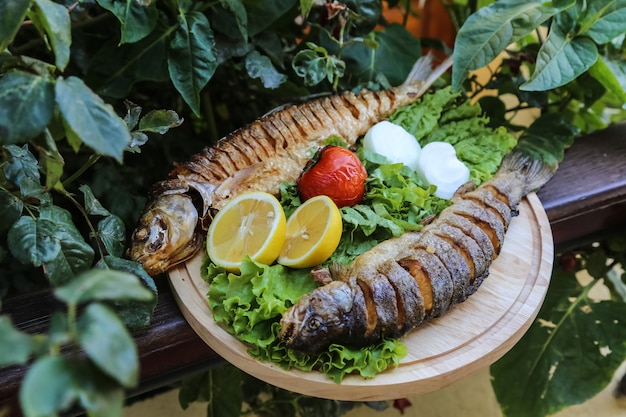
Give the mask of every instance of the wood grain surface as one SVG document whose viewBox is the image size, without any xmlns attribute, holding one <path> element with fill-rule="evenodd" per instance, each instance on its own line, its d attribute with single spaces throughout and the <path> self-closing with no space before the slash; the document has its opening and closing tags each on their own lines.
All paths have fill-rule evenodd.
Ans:
<svg viewBox="0 0 626 417">
<path fill-rule="evenodd" d="M 546 294 L 552 270 L 553 256 L 553 243 L 549 222 L 542 206 L 535 194 L 531 194 L 521 203 L 519 216 L 512 221 L 500 255 L 491 266 L 489 276 L 478 291 L 466 301 L 456 306 L 444 316 L 423 325 L 402 339 L 408 348 L 408 354 L 397 368 L 390 369 L 371 379 L 365 379 L 359 376 L 348 376 L 341 384 L 337 384 L 319 372 L 287 371 L 273 364 L 257 361 L 247 353 L 246 346 L 223 329 L 214 321 L 206 299 L 208 284 L 200 277 L 201 254 L 169 273 L 170 281 L 175 298 L 183 314 L 193 329 L 208 346 L 228 361 L 244 371 L 262 380 L 283 388 L 311 396 L 342 400 L 361 401 L 395 399 L 440 389 L 496 361 L 518 341 L 534 320 Z"/>
</svg>

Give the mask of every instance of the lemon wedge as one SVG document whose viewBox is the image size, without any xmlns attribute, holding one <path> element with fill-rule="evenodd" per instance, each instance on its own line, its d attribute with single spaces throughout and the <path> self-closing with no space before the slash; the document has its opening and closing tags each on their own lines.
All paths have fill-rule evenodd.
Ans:
<svg viewBox="0 0 626 417">
<path fill-rule="evenodd" d="M 329 258 L 336 249 L 339 244 L 342 232 L 342 220 L 340 212 L 336 204 L 327 195 L 320 195 L 309 199 L 295 210 L 288 220 L 286 227 L 286 237 L 284 246 L 277 260 L 280 264 L 294 268 L 307 268 L 320 264 Z"/>
<path fill-rule="evenodd" d="M 268 193 L 262 192 L 247 192 L 239 195 L 230 200 L 216 215 L 209 227 L 207 237 L 207 252 L 212 262 L 231 272 L 238 272 L 243 259 L 247 254 L 252 260 L 266 264 L 272 264 L 277 258 L 285 242 L 286 218 L 282 207 L 276 197 Z"/>
</svg>

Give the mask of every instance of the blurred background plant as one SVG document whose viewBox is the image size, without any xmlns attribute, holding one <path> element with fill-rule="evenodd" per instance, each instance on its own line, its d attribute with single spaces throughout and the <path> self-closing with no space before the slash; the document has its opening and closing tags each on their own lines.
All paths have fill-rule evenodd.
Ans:
<svg viewBox="0 0 626 417">
<path fill-rule="evenodd" d="M 126 243 L 152 184 L 165 177 L 173 161 L 181 161 L 230 132 L 279 105 L 348 90 L 387 88 L 403 81 L 415 60 L 426 51 L 454 57 L 454 68 L 447 81 L 481 105 L 492 123 L 519 133 L 521 143 L 531 136 L 553 146 L 556 163 L 574 138 L 625 119 L 626 86 L 625 41 L 626 2 L 622 0 L 487 1 L 453 0 L 410 1 L 222 0 L 216 3 L 203 0 L 7 0 L 0 2 L 0 147 L 0 299 L 48 288 L 67 308 L 54 316 L 47 334 L 29 335 L 14 327 L 9 316 L 0 316 L 0 366 L 33 362 L 22 384 L 20 402 L 26 416 L 50 415 L 76 405 L 92 415 L 121 415 L 125 389 L 136 386 L 139 363 L 130 330 L 149 325 L 158 287 L 139 265 L 124 258 Z M 542 318 L 558 326 L 551 332 L 533 329 L 517 350 L 493 368 L 494 389 L 506 415 L 520 415 L 519 401 L 530 400 L 500 390 L 527 374 L 544 384 L 526 394 L 542 405 L 530 415 L 541 416 L 594 395 L 626 354 L 624 331 L 611 327 L 603 338 L 590 340 L 610 347 L 611 355 L 590 345 L 564 358 L 551 358 L 573 337 L 584 340 L 597 319 L 607 323 L 614 314 L 624 315 L 624 275 L 617 272 L 623 263 L 624 245 L 619 239 L 560 256 L 589 271 L 595 282 L 609 283 L 611 298 L 597 303 L 588 299 L 589 284 L 579 284 L 571 278 L 572 269 L 555 275 Z M 183 385 L 184 402 L 211 399 L 209 410 L 215 409 L 221 398 L 231 402 L 232 415 L 238 415 L 237 398 L 250 404 L 259 396 L 203 396 L 217 388 L 203 375 L 189 392 L 189 382 Z M 600 359 L 583 370 L 566 367 L 582 353 Z M 601 375 L 566 397 L 566 378 L 579 382 L 590 374 Z M 235 393 L 253 385 L 258 393 L 272 389 L 233 378 Z M 517 123 L 516 114 L 530 109 L 535 120 L 528 126 Z M 593 312 L 584 323 L 574 304 L 567 304 L 572 298 Z M 473 72 L 493 62 L 485 80 Z M 526 348 L 531 365 L 516 356 Z M 306 407 L 291 407 L 299 415 L 307 415 Z M 299 396 L 295 404 L 316 402 Z M 544 389 L 559 391 L 546 397 Z M 549 371 L 557 359 L 557 373 Z M 346 409 L 333 406 L 340 415 Z"/>
</svg>

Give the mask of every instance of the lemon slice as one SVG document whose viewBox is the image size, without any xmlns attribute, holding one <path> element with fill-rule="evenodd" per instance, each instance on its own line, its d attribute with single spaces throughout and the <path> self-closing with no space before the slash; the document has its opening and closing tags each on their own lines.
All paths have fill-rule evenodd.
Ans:
<svg viewBox="0 0 626 417">
<path fill-rule="evenodd" d="M 232 272 L 238 272 L 243 259 L 247 254 L 252 260 L 266 264 L 272 264 L 279 255 L 285 240 L 286 218 L 282 207 L 276 197 L 268 193 L 262 192 L 249 192 L 237 196 L 230 200 L 216 215 L 209 227 L 207 237 L 207 252 L 212 262 Z"/>
<path fill-rule="evenodd" d="M 294 268 L 307 268 L 320 264 L 329 258 L 338 246 L 342 232 L 342 221 L 340 211 L 334 202 L 328 196 L 320 195 L 309 199 L 295 210 L 287 222 L 285 244 L 278 258 L 278 263 Z"/>
</svg>

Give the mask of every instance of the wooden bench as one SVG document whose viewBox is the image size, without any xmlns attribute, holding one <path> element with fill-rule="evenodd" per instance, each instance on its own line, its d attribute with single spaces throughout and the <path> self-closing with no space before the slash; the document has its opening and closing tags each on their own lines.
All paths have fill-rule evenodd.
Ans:
<svg viewBox="0 0 626 417">
<path fill-rule="evenodd" d="M 565 158 L 554 178 L 538 193 L 550 220 L 557 252 L 591 240 L 606 232 L 626 225 L 626 124 L 620 124 L 578 139 L 572 147 L 567 150 Z M 159 296 L 152 323 L 148 328 L 134 333 L 141 363 L 140 382 L 138 387 L 126 393 L 129 398 L 150 392 L 174 383 L 184 377 L 208 369 L 223 361 L 194 332 L 184 319 L 175 302 L 166 277 L 161 276 L 156 279 Z M 18 328 L 30 333 L 46 332 L 52 311 L 64 307 L 57 303 L 49 290 L 3 300 L 1 314 L 8 314 Z M 27 368 L 22 366 L 0 367 L 0 410 L 9 405 L 16 414 L 19 386 Z"/>
</svg>

